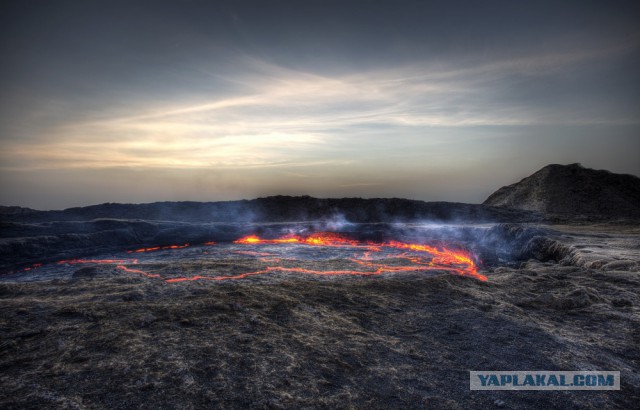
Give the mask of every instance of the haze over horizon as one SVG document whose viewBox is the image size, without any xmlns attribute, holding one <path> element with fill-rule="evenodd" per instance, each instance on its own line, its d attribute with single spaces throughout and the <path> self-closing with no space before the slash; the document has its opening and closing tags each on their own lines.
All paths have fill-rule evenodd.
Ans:
<svg viewBox="0 0 640 410">
<path fill-rule="evenodd" d="M 586 167 L 640 175 L 640 11 L 633 1 L 590 2 L 428 1 L 375 2 L 357 1 L 7 1 L 0 5 L 3 60 L 0 75 L 0 204 L 55 209 L 109 202 L 137 203 L 171 200 L 218 201 L 274 195 L 309 195 L 321 197 L 400 197 L 425 200 L 479 203 L 499 187 L 518 181 L 550 163 L 581 163 Z"/>
</svg>

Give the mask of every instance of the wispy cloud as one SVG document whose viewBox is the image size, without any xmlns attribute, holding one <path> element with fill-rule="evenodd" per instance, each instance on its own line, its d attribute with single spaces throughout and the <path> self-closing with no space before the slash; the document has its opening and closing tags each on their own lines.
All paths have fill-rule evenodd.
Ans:
<svg viewBox="0 0 640 410">
<path fill-rule="evenodd" d="M 423 63 L 389 69 L 329 76 L 295 70 L 247 57 L 240 60 L 238 73 L 226 73 L 227 81 L 238 85 L 238 93 L 223 98 L 212 96 L 210 101 L 182 99 L 180 103 L 155 104 L 144 101 L 128 115 L 93 121 L 76 120 L 73 113 L 67 113 L 70 119 L 62 125 L 52 126 L 30 142 L 4 142 L 2 163 L 4 168 L 94 168 L 120 166 L 180 168 L 297 166 L 307 164 L 329 164 L 347 161 L 350 155 L 365 155 L 372 144 L 385 148 L 391 153 L 399 150 L 394 140 L 405 134 L 416 135 L 416 130 L 438 127 L 509 126 L 558 123 L 563 124 L 601 124 L 636 123 L 636 118 L 597 117 L 549 110 L 544 107 L 532 107 L 524 101 L 517 103 L 505 96 L 514 77 L 549 76 L 569 70 L 575 65 L 626 53 L 637 46 L 555 53 L 496 61 L 472 66 L 446 66 Z M 367 141 L 344 145 L 351 136 L 370 135 Z M 384 134 L 383 141 L 372 141 Z"/>
</svg>

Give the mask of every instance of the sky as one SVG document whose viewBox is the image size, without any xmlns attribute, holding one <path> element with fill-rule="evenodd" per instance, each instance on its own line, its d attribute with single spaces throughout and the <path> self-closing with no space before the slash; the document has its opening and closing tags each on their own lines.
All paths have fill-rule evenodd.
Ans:
<svg viewBox="0 0 640 410">
<path fill-rule="evenodd" d="M 433 201 L 480 203 L 495 189 L 516 182 L 550 163 L 581 163 L 587 167 L 640 176 L 640 8 L 632 1 L 287 1 L 125 1 L 111 0 L 45 1 L 17 0 L 1 2 L 0 20 L 0 204 L 51 210 L 109 202 L 137 203 L 170 200 L 209 201 L 247 199 L 277 194 L 328 197 L 399 197 Z"/>
</svg>

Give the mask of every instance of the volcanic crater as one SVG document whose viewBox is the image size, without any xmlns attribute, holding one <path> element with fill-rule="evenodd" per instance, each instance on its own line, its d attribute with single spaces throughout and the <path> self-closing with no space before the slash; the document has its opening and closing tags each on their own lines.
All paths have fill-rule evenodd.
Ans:
<svg viewBox="0 0 640 410">
<path fill-rule="evenodd" d="M 500 206 L 436 203 L 401 200 L 328 199 L 276 197 L 233 203 L 166 203 L 139 205 L 115 204 L 48 212 L 14 208 L 2 208 L 0 307 L 5 313 L 0 320 L 0 404 L 5 408 L 40 407 L 79 408 L 200 408 L 381 407 L 432 408 L 632 408 L 640 395 L 640 224 L 633 213 L 615 214 L 616 207 L 594 207 L 611 213 L 572 213 L 555 204 L 552 213 L 520 202 L 527 198 L 539 204 L 546 183 L 556 193 L 567 177 L 578 173 L 580 182 L 597 175 L 592 191 L 604 174 L 574 166 L 554 166 L 539 173 L 547 182 L 533 184 L 531 179 L 499 191 Z M 469 370 L 620 370 L 622 390 L 581 392 L 469 391 Z M 624 175 L 626 207 L 635 190 Z M 605 174 L 609 194 L 615 174 Z M 535 195 L 526 194 L 529 186 L 535 186 Z M 572 203 L 565 194 L 561 204 Z"/>
</svg>

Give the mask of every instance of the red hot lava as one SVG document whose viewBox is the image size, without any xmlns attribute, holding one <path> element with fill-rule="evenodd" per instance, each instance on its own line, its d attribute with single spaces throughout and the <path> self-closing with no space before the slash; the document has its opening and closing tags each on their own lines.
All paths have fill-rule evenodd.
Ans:
<svg viewBox="0 0 640 410">
<path fill-rule="evenodd" d="M 186 248 L 190 246 L 191 245 L 187 243 L 183 245 L 178 245 L 158 246 L 154 247 L 142 248 L 135 250 L 127 251 L 127 253 L 139 253 L 156 251 L 160 250 L 177 249 L 181 249 Z M 213 242 L 208 242 L 204 245 L 209 245 L 214 244 Z"/>
<path fill-rule="evenodd" d="M 366 250 L 363 257 L 350 260 L 370 269 L 366 271 L 354 270 L 332 270 L 328 271 L 299 268 L 287 268 L 279 266 L 271 266 L 259 271 L 248 274 L 255 275 L 269 273 L 274 271 L 293 272 L 321 275 L 375 275 L 392 272 L 412 271 L 447 270 L 463 276 L 469 276 L 484 281 L 488 280 L 486 276 L 479 273 L 472 256 L 469 252 L 462 250 L 440 249 L 428 245 L 391 241 L 378 243 L 374 242 L 360 242 L 336 233 L 326 232 L 319 232 L 307 236 L 289 235 L 274 239 L 264 239 L 254 235 L 247 236 L 234 241 L 234 243 L 254 245 L 267 244 L 298 244 L 316 246 L 346 246 L 362 248 Z M 379 261 L 373 261 L 370 257 L 370 252 L 380 252 L 384 248 L 403 250 L 413 252 L 414 256 L 404 253 L 396 258 L 409 260 L 414 265 L 402 266 L 386 264 Z M 192 278 L 176 278 L 173 282 L 188 280 L 197 280 Z M 238 277 L 219 277 L 214 280 L 233 279 Z M 424 258 L 425 254 L 431 258 Z"/>
<path fill-rule="evenodd" d="M 202 280 L 233 280 L 278 272 L 298 273 L 327 276 L 342 275 L 377 275 L 396 272 L 447 271 L 460 275 L 472 277 L 485 282 L 487 277 L 479 273 L 472 256 L 468 251 L 434 247 L 427 245 L 395 241 L 381 242 L 361 242 L 336 233 L 326 232 L 318 232 L 307 236 L 289 235 L 274 239 L 265 239 L 255 235 L 250 235 L 234 241 L 235 244 L 246 245 L 296 245 L 326 247 L 349 247 L 364 253 L 357 253 L 347 260 L 360 266 L 362 270 L 321 270 L 282 266 L 279 258 L 261 258 L 262 263 L 276 263 L 260 270 L 229 276 L 208 276 L 200 275 L 162 279 L 160 275 L 129 267 L 126 265 L 138 265 L 138 259 L 79 259 L 63 260 L 56 263 L 69 265 L 86 264 L 105 264 L 116 265 L 117 269 L 151 278 L 161 279 L 168 283 Z M 141 253 L 162 250 L 187 248 L 190 244 L 143 248 L 127 253 Z M 252 250 L 234 252 L 257 257 L 275 255 L 269 252 L 260 252 Z M 379 258 L 373 258 L 371 253 L 381 253 L 385 250 L 392 251 Z M 34 264 L 23 271 L 39 268 L 43 264 Z M 215 242 L 208 242 L 203 245 L 215 245 Z M 404 260 L 405 264 L 398 264 Z M 394 254 L 393 251 L 402 251 Z"/>
<path fill-rule="evenodd" d="M 246 236 L 233 242 L 237 244 L 300 244 L 326 246 L 356 246 L 361 245 L 359 241 L 350 239 L 336 233 L 328 232 L 318 232 L 305 237 L 294 235 L 289 235 L 275 239 L 264 239 L 254 235 Z"/>
</svg>

